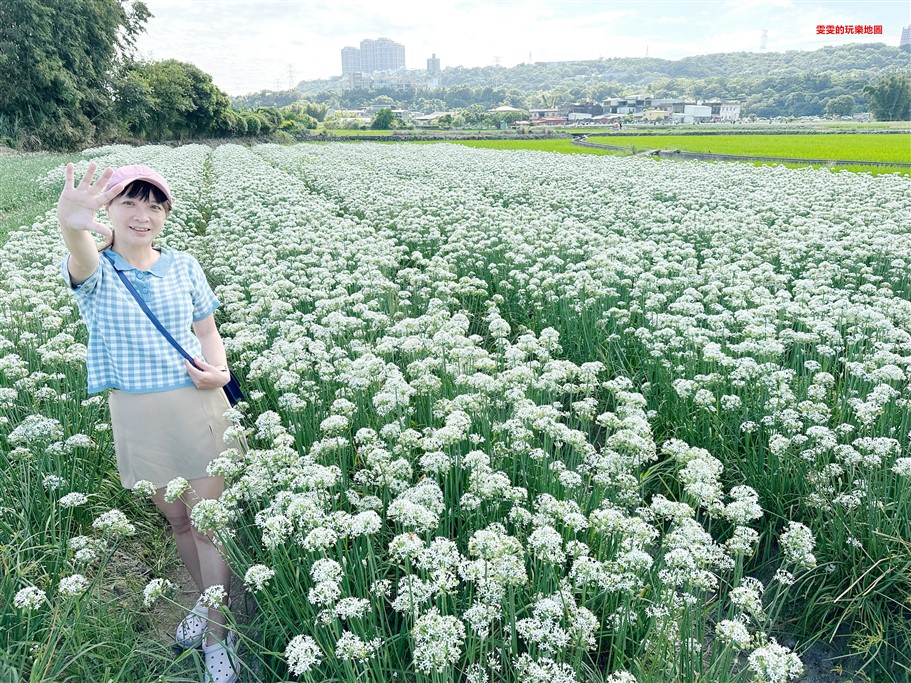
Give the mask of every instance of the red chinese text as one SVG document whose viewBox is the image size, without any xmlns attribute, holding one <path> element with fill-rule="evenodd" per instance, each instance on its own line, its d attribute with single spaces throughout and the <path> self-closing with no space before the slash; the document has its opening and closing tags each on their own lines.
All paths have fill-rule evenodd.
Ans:
<svg viewBox="0 0 911 683">
<path fill-rule="evenodd" d="M 819 35 L 879 35 L 883 34 L 882 25 L 861 25 L 816 25 L 816 33 Z"/>
</svg>

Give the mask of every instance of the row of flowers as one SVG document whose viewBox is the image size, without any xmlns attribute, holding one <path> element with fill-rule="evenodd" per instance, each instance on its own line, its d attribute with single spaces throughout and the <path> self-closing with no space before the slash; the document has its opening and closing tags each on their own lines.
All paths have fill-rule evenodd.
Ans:
<svg viewBox="0 0 911 683">
<path fill-rule="evenodd" d="M 509 155 L 457 147 L 340 146 L 100 149 L 87 154 L 105 164 L 147 162 L 168 177 L 178 199 L 164 242 L 200 257 L 222 303 L 219 322 L 232 360 L 246 378 L 249 400 L 228 415 L 254 447 L 240 462 L 229 454 L 211 466 L 230 483 L 221 501 L 194 508 L 194 525 L 215 532 L 260 606 L 259 632 L 248 643 L 266 670 L 320 678 L 387 680 L 393 673 L 480 681 L 607 680 L 788 680 L 800 671 L 799 659 L 770 636 L 796 582 L 836 587 L 892 558 L 890 509 L 910 511 L 900 480 L 909 475 L 908 435 L 907 243 L 896 239 L 908 207 L 907 183 L 897 178 L 736 167 L 706 173 L 704 166 L 517 153 Z M 56 510 L 97 509 L 89 482 L 73 482 L 53 469 L 60 458 L 105 433 L 99 400 L 82 400 L 95 411 L 92 423 L 72 423 L 84 349 L 72 333 L 74 306 L 42 254 L 63 254 L 50 216 L 16 239 L 18 251 L 2 272 L 16 331 L 2 363 L 7 438 L 21 461 L 40 449 L 46 488 L 60 491 Z M 121 512 L 98 510 L 69 544 L 78 569 L 132 529 Z M 76 596 L 93 584 L 92 574 L 85 569 L 67 576 L 19 576 L 15 606 L 40 613 L 48 588 Z M 774 578 L 756 579 L 760 539 L 776 539 L 781 565 Z M 148 604 L 165 590 L 164 580 L 148 585 Z M 62 377 L 35 375 L 60 363 Z M 746 669 L 735 664 L 739 652 L 749 653 Z M 67 397 L 49 386 L 62 381 Z"/>
</svg>

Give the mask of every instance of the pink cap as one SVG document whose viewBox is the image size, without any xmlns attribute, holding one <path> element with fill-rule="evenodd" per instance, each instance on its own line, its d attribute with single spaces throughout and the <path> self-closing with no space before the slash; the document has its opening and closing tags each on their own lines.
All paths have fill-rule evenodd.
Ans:
<svg viewBox="0 0 911 683">
<path fill-rule="evenodd" d="M 155 186 L 162 191 L 171 202 L 174 201 L 168 185 L 165 179 L 158 173 L 145 165 L 135 164 L 120 167 L 116 169 L 109 180 L 105 189 L 107 190 L 122 182 L 126 185 L 134 181 L 141 180 L 149 183 Z"/>
</svg>

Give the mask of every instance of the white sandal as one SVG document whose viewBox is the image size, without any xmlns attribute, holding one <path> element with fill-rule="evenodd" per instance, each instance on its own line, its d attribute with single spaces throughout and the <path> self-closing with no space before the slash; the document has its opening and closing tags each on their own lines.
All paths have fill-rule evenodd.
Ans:
<svg viewBox="0 0 911 683">
<path fill-rule="evenodd" d="M 208 618 L 209 610 L 198 600 L 191 611 L 187 614 L 177 627 L 175 639 L 178 646 L 184 649 L 194 649 L 199 647 L 203 644 L 208 623 Z"/>
<path fill-rule="evenodd" d="M 205 658 L 206 673 L 205 678 L 205 683 L 234 683 L 238 680 L 239 664 L 235 649 L 233 632 L 229 631 L 225 640 L 202 648 Z"/>
</svg>

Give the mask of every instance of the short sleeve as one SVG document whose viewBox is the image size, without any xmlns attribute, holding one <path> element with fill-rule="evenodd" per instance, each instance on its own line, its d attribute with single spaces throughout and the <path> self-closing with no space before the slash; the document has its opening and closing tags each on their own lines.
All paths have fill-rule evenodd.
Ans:
<svg viewBox="0 0 911 683">
<path fill-rule="evenodd" d="M 102 269 L 100 261 L 91 275 L 84 281 L 74 287 L 72 281 L 68 268 L 70 255 L 68 252 L 64 257 L 61 265 L 63 278 L 67 286 L 75 295 L 78 300 L 85 300 L 95 292 L 101 279 L 101 273 Z"/>
<path fill-rule="evenodd" d="M 197 322 L 211 315 L 219 306 L 219 302 L 210 286 L 200 265 L 196 259 L 191 257 L 190 262 L 190 277 L 192 285 L 193 315 L 193 321 Z"/>
</svg>

